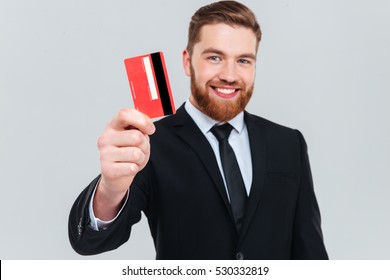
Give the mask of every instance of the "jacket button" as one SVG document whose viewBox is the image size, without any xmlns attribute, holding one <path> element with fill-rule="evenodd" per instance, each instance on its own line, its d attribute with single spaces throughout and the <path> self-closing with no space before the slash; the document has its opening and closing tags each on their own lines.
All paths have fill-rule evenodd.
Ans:
<svg viewBox="0 0 390 280">
<path fill-rule="evenodd" d="M 242 252 L 238 252 L 236 255 L 236 259 L 239 260 L 243 260 L 244 258 L 244 254 Z"/>
</svg>

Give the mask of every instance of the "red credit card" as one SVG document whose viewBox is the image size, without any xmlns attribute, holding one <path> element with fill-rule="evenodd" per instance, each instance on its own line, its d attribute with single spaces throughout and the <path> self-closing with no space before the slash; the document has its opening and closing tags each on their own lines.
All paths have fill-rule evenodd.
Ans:
<svg viewBox="0 0 390 280">
<path fill-rule="evenodd" d="M 164 57 L 162 52 L 158 52 L 125 59 L 124 61 L 129 82 L 134 105 L 136 109 L 152 118 L 173 114 L 176 112 L 173 99 L 165 63 Z"/>
</svg>

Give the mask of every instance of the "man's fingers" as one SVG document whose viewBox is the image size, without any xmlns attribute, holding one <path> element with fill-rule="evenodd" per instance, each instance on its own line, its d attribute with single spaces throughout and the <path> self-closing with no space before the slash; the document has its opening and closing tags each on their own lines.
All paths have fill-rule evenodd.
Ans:
<svg viewBox="0 0 390 280">
<path fill-rule="evenodd" d="M 149 135 L 153 134 L 155 131 L 155 127 L 152 121 L 149 117 L 142 113 L 134 109 L 121 109 L 111 122 L 110 125 L 113 129 L 118 130 L 125 130 L 130 128 L 134 128 L 139 130 L 143 133 Z"/>
<path fill-rule="evenodd" d="M 136 147 L 123 147 L 121 148 L 115 148 L 108 152 L 102 152 L 101 155 L 101 160 L 104 161 L 108 161 L 114 163 L 112 164 L 119 163 L 134 163 L 138 165 L 138 166 L 142 166 L 145 162 L 145 161 L 149 154 L 145 154 L 140 148 Z"/>
<path fill-rule="evenodd" d="M 149 138 L 148 135 L 144 134 L 140 131 L 135 129 L 130 129 L 132 130 L 127 130 L 116 132 L 115 133 L 115 137 L 113 137 L 111 141 L 112 141 L 111 144 L 118 147 L 126 147 L 141 146 L 147 144 L 148 146 L 149 142 Z"/>
<path fill-rule="evenodd" d="M 101 153 L 107 153 L 113 149 L 119 148 L 134 147 L 139 148 L 143 153 L 148 154 L 150 153 L 150 140 L 148 135 L 144 134 L 138 130 L 134 129 L 129 130 L 119 131 L 112 131 L 111 133 L 107 133 L 99 137 L 98 142 L 98 146 Z"/>
<path fill-rule="evenodd" d="M 104 185 L 112 191 L 122 191 L 128 188 L 136 174 L 145 167 L 149 159 L 150 153 L 150 147 L 149 136 L 155 132 L 155 126 L 149 117 L 134 109 L 122 109 L 113 119 L 106 128 L 104 132 L 98 139 L 98 145 L 100 153 L 100 157 L 102 176 L 102 180 L 104 180 Z"/>
</svg>

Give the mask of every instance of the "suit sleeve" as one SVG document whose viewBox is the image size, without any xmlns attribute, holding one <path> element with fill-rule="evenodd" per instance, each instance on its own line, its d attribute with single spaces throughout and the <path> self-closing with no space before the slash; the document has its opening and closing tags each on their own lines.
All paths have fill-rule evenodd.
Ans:
<svg viewBox="0 0 390 280">
<path fill-rule="evenodd" d="M 315 259 L 329 259 L 325 247 L 321 227 L 321 220 L 319 208 L 315 194 L 307 150 L 307 146 L 303 136 L 299 131 L 297 131 L 300 142 L 301 163 L 299 185 L 300 183 L 296 213 L 294 224 L 294 229 L 292 249 L 292 259 L 304 259 L 308 260 Z"/>
<path fill-rule="evenodd" d="M 100 176 L 93 180 L 89 185 L 79 196 L 74 203 L 70 212 L 68 224 L 68 234 L 71 245 L 76 252 L 82 255 L 92 255 L 116 249 L 128 240 L 131 232 L 132 225 L 140 221 L 141 217 L 141 211 L 146 211 L 148 206 L 149 191 L 145 173 L 145 169 L 136 176 L 130 188 L 129 198 L 122 211 L 117 218 L 107 229 L 96 231 L 89 226 L 90 220 L 88 209 L 92 194 Z"/>
</svg>

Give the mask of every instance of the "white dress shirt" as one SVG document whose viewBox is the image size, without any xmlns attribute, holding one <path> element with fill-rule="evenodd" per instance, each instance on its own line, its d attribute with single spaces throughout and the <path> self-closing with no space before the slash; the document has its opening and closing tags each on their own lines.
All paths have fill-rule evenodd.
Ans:
<svg viewBox="0 0 390 280">
<path fill-rule="evenodd" d="M 244 113 L 242 112 L 228 122 L 234 128 L 231 133 L 228 140 L 234 151 L 237 159 L 244 182 L 248 196 L 250 192 L 252 181 L 252 162 L 247 128 L 244 119 Z M 188 100 L 187 101 L 184 106 L 187 112 L 208 140 L 215 154 L 216 160 L 225 185 L 226 191 L 229 197 L 220 157 L 219 146 L 218 140 L 210 130 L 215 124 L 222 124 L 217 121 L 212 119 L 199 110 Z M 128 192 L 126 200 L 122 208 L 114 219 L 107 221 L 103 221 L 95 217 L 93 210 L 93 200 L 95 193 L 96 187 L 89 206 L 89 213 L 91 221 L 90 226 L 95 230 L 99 230 L 105 228 L 116 219 L 122 210 L 128 199 Z"/>
<path fill-rule="evenodd" d="M 248 195 L 249 195 L 252 182 L 252 163 L 251 156 L 248 133 L 246 125 L 244 121 L 244 112 L 241 112 L 234 118 L 227 122 L 234 127 L 231 133 L 228 140 L 234 151 L 237 159 Z M 213 150 L 222 176 L 224 181 L 226 190 L 227 190 L 226 183 L 221 162 L 219 148 L 219 143 L 217 139 L 210 130 L 215 124 L 222 124 L 217 121 L 212 119 L 199 110 L 188 100 L 185 104 L 185 109 L 208 140 Z"/>
</svg>

